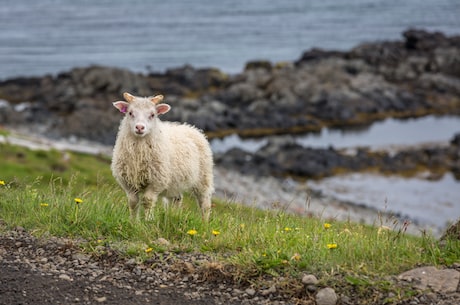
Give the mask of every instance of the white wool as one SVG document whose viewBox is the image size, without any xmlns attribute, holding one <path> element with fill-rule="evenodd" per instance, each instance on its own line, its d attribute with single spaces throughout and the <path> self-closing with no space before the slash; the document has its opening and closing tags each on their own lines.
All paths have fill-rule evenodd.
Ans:
<svg viewBox="0 0 460 305">
<path fill-rule="evenodd" d="M 143 137 L 137 136 L 133 131 L 129 121 L 131 119 L 127 113 L 121 122 L 114 148 L 111 169 L 115 178 L 126 192 L 130 201 L 130 196 L 137 199 L 137 194 L 148 189 L 150 198 L 147 198 L 147 191 L 144 201 L 156 201 L 158 195 L 173 198 L 180 197 L 184 191 L 191 191 L 196 195 L 203 212 L 203 217 L 207 219 L 209 213 L 211 196 L 214 191 L 213 182 L 213 161 L 210 146 L 204 134 L 194 126 L 169 122 L 162 122 L 156 117 L 149 122 L 146 128 L 150 131 Z M 141 99 L 142 103 L 135 100 L 129 104 L 129 109 L 137 111 L 151 111 L 152 105 Z M 139 200 L 132 199 L 133 203 L 129 202 L 132 216 L 137 216 L 137 211 Z M 146 209 L 155 203 L 143 202 Z"/>
</svg>

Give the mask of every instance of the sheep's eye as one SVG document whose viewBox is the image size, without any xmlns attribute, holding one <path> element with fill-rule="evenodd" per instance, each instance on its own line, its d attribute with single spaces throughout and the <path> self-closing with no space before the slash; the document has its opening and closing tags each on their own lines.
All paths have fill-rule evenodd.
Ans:
<svg viewBox="0 0 460 305">
<path fill-rule="evenodd" d="M 153 119 L 155 117 L 155 113 L 151 113 L 150 118 L 151 119 Z"/>
<path fill-rule="evenodd" d="M 133 117 L 133 112 L 131 110 L 128 114 L 132 117 Z"/>
</svg>

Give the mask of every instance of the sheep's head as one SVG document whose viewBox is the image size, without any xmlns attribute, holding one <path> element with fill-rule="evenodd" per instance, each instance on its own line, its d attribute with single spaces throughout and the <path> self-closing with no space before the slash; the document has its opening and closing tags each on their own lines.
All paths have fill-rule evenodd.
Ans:
<svg viewBox="0 0 460 305">
<path fill-rule="evenodd" d="M 137 97 L 125 92 L 123 95 L 126 101 L 119 101 L 112 103 L 121 113 L 125 114 L 125 117 L 128 122 L 130 129 L 135 136 L 143 137 L 151 132 L 155 127 L 155 125 L 158 120 L 158 116 L 168 112 L 171 108 L 168 104 L 160 103 L 163 99 L 163 95 L 158 95 L 151 97 Z"/>
</svg>

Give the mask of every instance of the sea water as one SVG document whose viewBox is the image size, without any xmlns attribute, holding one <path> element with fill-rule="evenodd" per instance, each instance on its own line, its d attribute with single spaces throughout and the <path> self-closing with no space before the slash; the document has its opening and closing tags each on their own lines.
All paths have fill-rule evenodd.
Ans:
<svg viewBox="0 0 460 305">
<path fill-rule="evenodd" d="M 18 76 L 40 76 L 47 73 L 55 74 L 72 68 L 94 64 L 121 67 L 140 72 L 156 71 L 161 72 L 169 68 L 190 64 L 196 67 L 215 67 L 229 73 L 240 72 L 247 61 L 265 59 L 273 62 L 297 60 L 303 51 L 316 47 L 327 49 L 346 50 L 364 42 L 402 39 L 401 33 L 410 27 L 442 32 L 448 35 L 460 34 L 460 0 L 351 0 L 347 1 L 329 0 L 301 0 L 279 1 L 255 0 L 227 0 L 223 1 L 203 0 L 146 1 L 142 0 L 20 0 L 3 0 L 0 7 L 0 80 Z"/>
</svg>

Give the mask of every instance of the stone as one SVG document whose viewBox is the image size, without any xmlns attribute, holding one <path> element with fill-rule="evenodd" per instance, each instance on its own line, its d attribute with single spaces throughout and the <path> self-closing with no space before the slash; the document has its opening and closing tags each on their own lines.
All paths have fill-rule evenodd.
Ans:
<svg viewBox="0 0 460 305">
<path fill-rule="evenodd" d="M 317 280 L 316 276 L 309 274 L 305 274 L 302 278 L 302 283 L 305 285 L 316 285 L 318 282 L 318 278 Z"/>
<path fill-rule="evenodd" d="M 451 293 L 456 292 L 458 286 L 460 282 L 460 272 L 453 269 L 444 269 L 440 270 L 435 267 L 431 266 L 422 267 L 410 270 L 399 275 L 397 279 L 412 283 L 414 288 L 421 290 L 431 289 L 435 292 L 442 293 Z"/>
<path fill-rule="evenodd" d="M 251 288 L 247 288 L 245 291 L 247 295 L 248 294 L 250 296 L 254 296 L 256 293 L 255 289 Z"/>
<path fill-rule="evenodd" d="M 334 290 L 335 289 L 333 289 L 329 287 L 325 287 L 327 288 L 320 289 L 316 295 L 315 299 L 317 305 L 335 305 L 337 302 L 338 298 Z"/>
<path fill-rule="evenodd" d="M 60 274 L 59 277 L 59 279 L 70 281 L 72 281 L 72 279 L 69 275 L 65 274 Z"/>
</svg>

